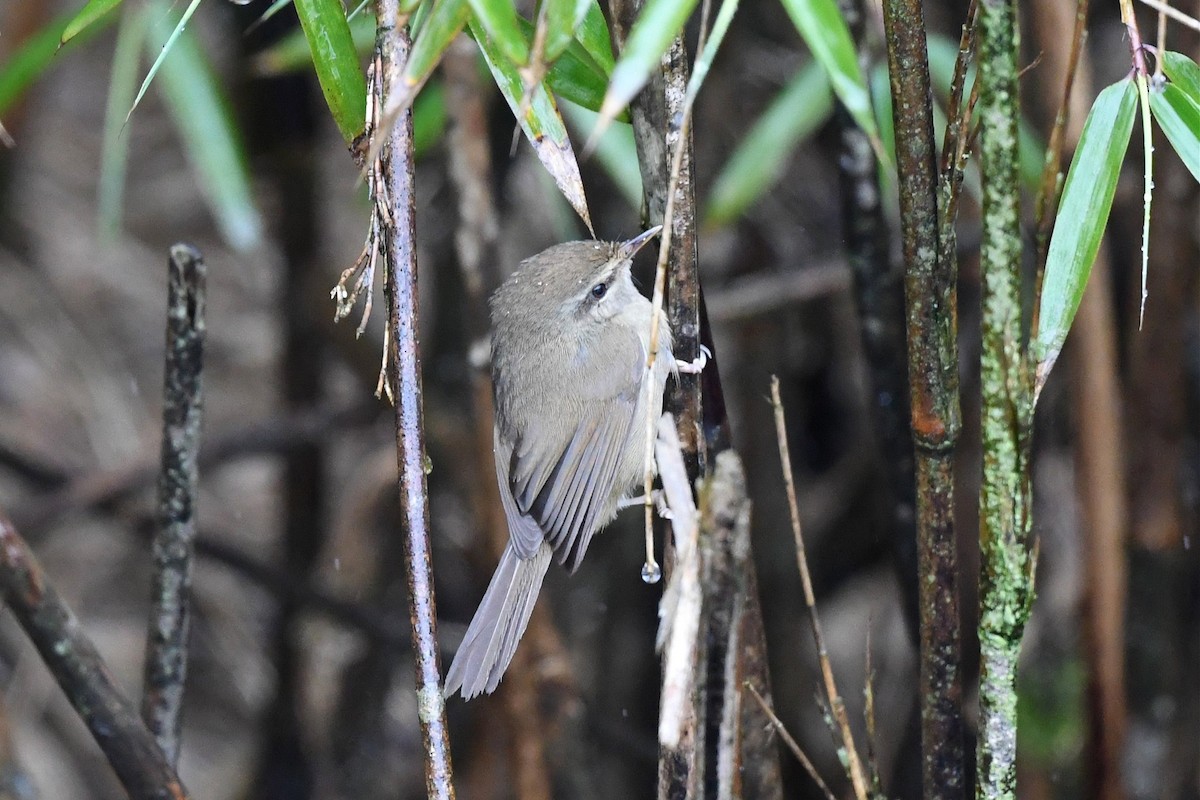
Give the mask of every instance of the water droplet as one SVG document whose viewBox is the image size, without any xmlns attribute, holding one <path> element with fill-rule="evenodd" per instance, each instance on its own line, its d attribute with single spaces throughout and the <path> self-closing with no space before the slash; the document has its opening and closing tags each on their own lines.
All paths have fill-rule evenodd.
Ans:
<svg viewBox="0 0 1200 800">
<path fill-rule="evenodd" d="M 645 563 L 641 571 L 641 576 L 643 581 L 648 584 L 655 584 L 661 579 L 662 573 L 661 567 L 656 563 L 651 561 Z"/>
<path fill-rule="evenodd" d="M 423 470 L 426 475 L 430 475 L 433 470 L 433 463 L 431 458 L 427 454 L 423 458 Z"/>
</svg>

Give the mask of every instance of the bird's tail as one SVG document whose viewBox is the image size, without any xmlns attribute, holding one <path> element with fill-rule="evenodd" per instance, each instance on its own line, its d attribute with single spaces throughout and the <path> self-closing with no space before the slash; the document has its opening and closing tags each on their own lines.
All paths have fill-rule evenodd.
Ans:
<svg viewBox="0 0 1200 800">
<path fill-rule="evenodd" d="M 494 692 L 512 658 L 518 643 L 526 628 L 553 552 L 549 544 L 543 542 L 532 558 L 525 560 L 520 558 L 510 544 L 506 547 L 485 594 L 471 622 L 446 676 L 444 694 L 448 697 L 460 689 L 463 697 L 469 699 L 479 694 Z"/>
</svg>

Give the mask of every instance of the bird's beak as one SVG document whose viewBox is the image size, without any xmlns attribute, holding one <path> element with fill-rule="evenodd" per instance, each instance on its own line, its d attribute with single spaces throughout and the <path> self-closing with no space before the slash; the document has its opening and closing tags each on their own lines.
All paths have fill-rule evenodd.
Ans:
<svg viewBox="0 0 1200 800">
<path fill-rule="evenodd" d="M 631 239 L 620 244 L 618 248 L 618 255 L 623 259 L 630 259 L 647 243 L 662 231 L 662 226 L 658 225 Z"/>
</svg>

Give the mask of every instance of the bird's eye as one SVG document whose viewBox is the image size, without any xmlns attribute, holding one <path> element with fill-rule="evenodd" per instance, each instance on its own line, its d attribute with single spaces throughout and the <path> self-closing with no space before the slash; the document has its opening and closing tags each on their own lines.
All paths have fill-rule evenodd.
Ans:
<svg viewBox="0 0 1200 800">
<path fill-rule="evenodd" d="M 591 290 L 591 295 L 596 299 L 601 299 L 606 295 L 608 287 L 607 284 L 602 282 L 593 286 Z"/>
</svg>

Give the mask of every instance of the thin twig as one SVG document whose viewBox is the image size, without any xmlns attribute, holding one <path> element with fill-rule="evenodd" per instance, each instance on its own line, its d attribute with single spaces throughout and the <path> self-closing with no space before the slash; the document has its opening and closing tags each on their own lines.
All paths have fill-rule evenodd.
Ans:
<svg viewBox="0 0 1200 800">
<path fill-rule="evenodd" d="M 158 529 L 153 542 L 154 569 L 144 675 L 142 717 L 171 765 L 178 764 L 181 727 L 181 711 L 186 677 L 190 612 L 189 606 L 195 536 L 202 395 L 203 354 L 205 338 L 206 268 L 200 253 L 186 244 L 173 245 L 169 259 L 167 333 L 164 384 L 162 463 L 158 492 Z"/>
<path fill-rule="evenodd" d="M 753 696 L 769 720 L 776 732 L 823 794 L 829 800 L 836 800 L 835 796 L 819 775 L 815 767 L 762 696 L 748 681 L 744 686 Z"/>
<path fill-rule="evenodd" d="M 777 376 L 772 376 L 771 393 L 781 468 L 783 473 L 798 564 L 806 606 L 808 610 L 814 641 L 817 647 L 826 696 L 833 717 L 839 729 L 846 760 L 846 769 L 858 800 L 868 800 L 867 783 L 842 698 L 838 692 L 815 603 L 815 596 L 807 563 L 806 549 L 803 539 L 783 408 Z"/>
<path fill-rule="evenodd" d="M 1200 19 L 1190 16 L 1179 10 L 1160 0 L 1138 0 L 1143 4 L 1156 11 L 1196 31 L 1200 31 Z"/>
<path fill-rule="evenodd" d="M 0 591 L 10 609 L 35 646 L 69 701 L 86 725 L 132 800 L 187 800 L 189 795 L 153 737 L 142 723 L 133 704 L 117 688 L 108 669 L 77 619 L 50 583 L 32 552 L 5 514 L 0 509 Z"/>
<path fill-rule="evenodd" d="M 427 793 L 430 799 L 452 800 L 454 793 L 444 698 L 442 693 L 436 627 L 436 607 L 431 560 L 431 538 L 426 474 L 427 460 L 424 438 L 423 403 L 418 336 L 418 302 L 415 227 L 415 195 L 411 108 L 406 110 L 388 134 L 381 155 L 383 170 L 381 183 L 395 207 L 385 234 L 385 288 L 388 301 L 390 345 L 395 372 L 387 384 L 394 386 L 397 455 L 409 604 L 415 660 L 418 712 L 423 742 Z M 397 0 L 381 0 L 378 7 L 379 21 L 376 45 L 383 78 L 383 99 L 388 97 L 393 79 L 401 74 L 412 44 L 407 29 L 400 26 Z"/>
</svg>

